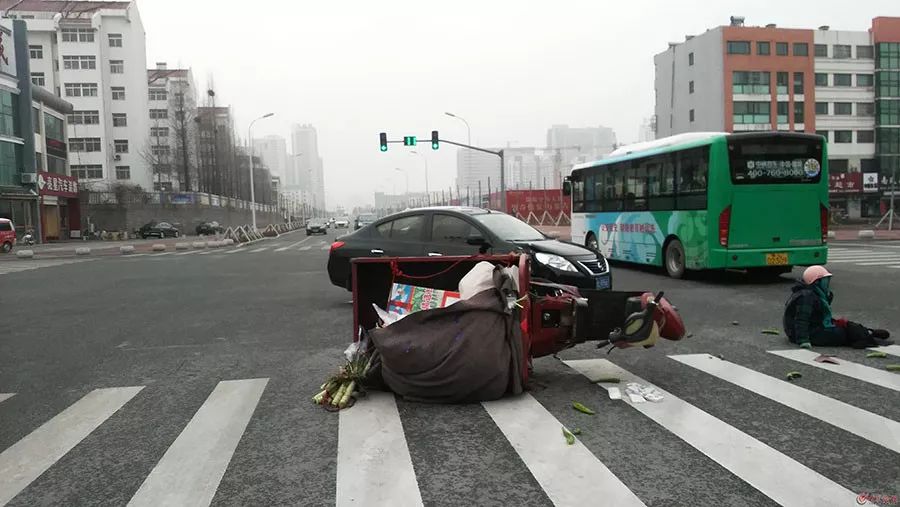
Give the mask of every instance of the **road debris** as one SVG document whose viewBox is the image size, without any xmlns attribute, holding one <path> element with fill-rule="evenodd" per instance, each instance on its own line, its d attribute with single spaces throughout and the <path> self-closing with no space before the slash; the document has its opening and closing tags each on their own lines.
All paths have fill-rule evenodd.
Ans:
<svg viewBox="0 0 900 507">
<path fill-rule="evenodd" d="M 887 354 L 881 351 L 871 351 L 873 352 L 869 352 L 866 356 L 868 358 L 886 358 Z"/>
<path fill-rule="evenodd" d="M 572 445 L 574 444 L 576 439 L 575 438 L 574 434 L 568 430 L 564 427 L 562 427 L 562 432 L 565 438 L 567 445 Z"/>
<path fill-rule="evenodd" d="M 885 365 L 885 369 L 889 371 L 896 372 L 900 372 L 900 364 L 888 364 L 890 365 Z"/>
<path fill-rule="evenodd" d="M 596 379 L 591 379 L 590 383 L 620 383 L 621 379 L 617 377 L 608 376 L 604 377 L 600 377 Z"/>
<path fill-rule="evenodd" d="M 576 428 L 571 431 L 571 433 L 574 435 L 581 435 L 582 432 L 580 428 Z"/>
<path fill-rule="evenodd" d="M 771 335 L 780 335 L 780 331 L 778 329 L 770 328 L 769 328 L 761 330 L 762 334 Z"/>
<path fill-rule="evenodd" d="M 787 373 L 786 378 L 788 381 L 792 381 L 796 379 L 798 379 L 802 377 L 801 373 L 796 371 L 792 371 Z"/>
<path fill-rule="evenodd" d="M 585 414 L 591 415 L 595 415 L 595 411 L 578 402 L 574 401 L 572 403 L 573 410 L 574 409 Z"/>
<path fill-rule="evenodd" d="M 626 393 L 631 401 L 637 403 L 648 401 L 656 403 L 663 400 L 663 394 L 653 386 L 645 386 L 639 383 L 633 382 L 626 385 Z"/>
<path fill-rule="evenodd" d="M 834 355 L 821 354 L 813 360 L 820 363 L 825 363 L 839 365 L 837 364 L 841 364 L 836 360 Z"/>
<path fill-rule="evenodd" d="M 608 390 L 608 392 L 609 398 L 613 400 L 619 400 L 623 397 L 622 396 L 621 390 L 617 387 L 613 387 Z"/>
<path fill-rule="evenodd" d="M 738 326 L 740 325 L 739 321 L 735 321 L 737 320 L 734 321 L 733 320 L 731 324 L 734 326 Z"/>
</svg>

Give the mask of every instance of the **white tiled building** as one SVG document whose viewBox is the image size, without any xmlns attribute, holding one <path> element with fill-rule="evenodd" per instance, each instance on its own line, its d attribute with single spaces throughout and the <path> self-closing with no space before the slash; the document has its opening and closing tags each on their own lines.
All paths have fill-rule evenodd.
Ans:
<svg viewBox="0 0 900 507">
<path fill-rule="evenodd" d="M 147 70 L 148 103 L 149 109 L 147 113 L 149 128 L 145 137 L 148 145 L 142 154 L 145 162 L 151 165 L 154 189 L 177 190 L 198 190 L 198 172 L 197 129 L 195 120 L 197 116 L 197 92 L 191 69 L 169 69 L 165 63 L 158 62 L 156 68 Z"/>
<path fill-rule="evenodd" d="M 115 183 L 135 184 L 151 190 L 151 169 L 141 155 L 149 137 L 145 34 L 136 2 L 45 1 L 31 0 L 1 0 L 0 7 L 8 16 L 27 20 L 33 82 L 59 95 L 75 107 L 68 123 L 70 173 L 95 188 L 106 188 Z"/>
</svg>

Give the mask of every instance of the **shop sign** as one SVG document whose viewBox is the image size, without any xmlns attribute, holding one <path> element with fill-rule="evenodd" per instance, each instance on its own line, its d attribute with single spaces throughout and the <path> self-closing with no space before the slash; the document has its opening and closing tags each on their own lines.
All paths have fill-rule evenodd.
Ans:
<svg viewBox="0 0 900 507">
<path fill-rule="evenodd" d="M 863 193 L 871 193 L 878 192 L 879 188 L 879 182 L 878 173 L 863 173 Z"/>
<path fill-rule="evenodd" d="M 862 189 L 863 174 L 859 172 L 852 172 L 846 173 L 829 174 L 829 194 L 854 193 L 859 193 Z"/>
<path fill-rule="evenodd" d="M 71 198 L 78 198 L 78 182 L 76 178 L 69 176 L 54 173 L 40 172 L 38 175 L 38 186 L 40 195 L 46 195 Z"/>
</svg>

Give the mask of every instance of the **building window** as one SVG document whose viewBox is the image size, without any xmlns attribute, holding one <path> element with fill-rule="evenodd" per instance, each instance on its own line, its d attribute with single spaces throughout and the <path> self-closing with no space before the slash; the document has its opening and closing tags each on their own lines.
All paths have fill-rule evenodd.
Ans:
<svg viewBox="0 0 900 507">
<path fill-rule="evenodd" d="M 151 138 L 169 138 L 169 127 L 151 127 L 150 134 Z"/>
<path fill-rule="evenodd" d="M 69 138 L 69 150 L 73 152 L 98 152 L 102 150 L 101 138 Z"/>
<path fill-rule="evenodd" d="M 852 143 L 852 130 L 834 130 L 834 143 L 842 143 L 840 144 Z"/>
<path fill-rule="evenodd" d="M 874 78 L 873 74 L 856 74 L 856 85 L 859 87 L 872 87 L 874 84 Z"/>
<path fill-rule="evenodd" d="M 765 72 L 734 71 L 732 77 L 732 90 L 733 94 L 770 94 L 770 72 Z"/>
<path fill-rule="evenodd" d="M 71 165 L 70 167 L 71 175 L 81 180 L 84 179 L 102 179 L 103 177 L 102 165 L 98 164 L 91 164 L 87 165 Z"/>
<path fill-rule="evenodd" d="M 29 45 L 29 54 L 31 59 L 43 59 L 43 47 L 40 45 Z"/>
<path fill-rule="evenodd" d="M 94 42 L 94 31 L 89 28 L 62 28 L 61 30 L 63 42 Z"/>
<path fill-rule="evenodd" d="M 820 87 L 824 87 L 828 86 L 828 73 L 815 73 L 814 77 L 815 81 L 815 86 Z"/>
<path fill-rule="evenodd" d="M 155 157 L 159 157 L 161 158 L 170 156 L 170 147 L 167 145 L 152 145 L 151 148 L 152 155 Z"/>
<path fill-rule="evenodd" d="M 857 45 L 856 48 L 857 59 L 874 59 L 874 53 L 873 46 L 869 45 Z"/>
<path fill-rule="evenodd" d="M 112 100 L 125 100 L 126 96 L 124 87 L 111 87 Z"/>
<path fill-rule="evenodd" d="M 794 124 L 801 124 L 805 122 L 804 102 L 800 101 L 794 101 Z"/>
<path fill-rule="evenodd" d="M 115 139 L 114 142 L 114 147 L 115 153 L 120 154 L 124 154 L 129 152 L 128 139 Z"/>
<path fill-rule="evenodd" d="M 786 42 L 776 42 L 776 55 L 781 56 L 787 56 L 788 54 L 788 43 Z"/>
<path fill-rule="evenodd" d="M 788 114 L 789 114 L 789 102 L 777 102 L 776 106 L 777 110 L 777 116 L 776 120 L 777 124 L 783 125 L 789 122 Z"/>
<path fill-rule="evenodd" d="M 846 102 L 834 102 L 834 115 L 852 115 L 852 103 Z"/>
<path fill-rule="evenodd" d="M 34 85 L 43 87 L 46 83 L 45 78 L 45 74 L 42 72 L 33 72 L 31 75 L 31 80 Z"/>
<path fill-rule="evenodd" d="M 96 57 L 87 55 L 71 55 L 67 56 L 63 56 L 63 67 L 67 70 L 91 70 L 96 69 Z"/>
<path fill-rule="evenodd" d="M 96 97 L 98 94 L 98 85 L 95 83 L 65 83 L 65 93 L 67 97 Z"/>
<path fill-rule="evenodd" d="M 694 122 L 695 118 L 695 111 L 694 109 L 690 109 L 689 112 L 689 120 L 690 122 Z"/>
<path fill-rule="evenodd" d="M 815 132 L 817 136 L 818 135 L 822 136 L 825 139 L 826 143 L 829 139 L 829 131 L 825 130 L 818 130 Z"/>
<path fill-rule="evenodd" d="M 808 43 L 794 42 L 793 45 L 793 56 L 808 56 Z"/>
<path fill-rule="evenodd" d="M 856 104 L 857 116 L 868 117 L 874 117 L 875 113 L 875 103 L 861 102 Z"/>
<path fill-rule="evenodd" d="M 874 143 L 875 137 L 874 130 L 861 130 L 857 132 L 857 143 Z"/>
<path fill-rule="evenodd" d="M 800 72 L 794 72 L 794 95 L 802 95 L 804 92 L 804 73 Z"/>
<path fill-rule="evenodd" d="M 127 127 L 127 113 L 112 113 L 112 121 L 114 127 Z"/>
<path fill-rule="evenodd" d="M 148 94 L 149 92 L 149 100 L 154 101 L 163 101 L 167 100 L 167 90 L 164 88 L 150 88 Z"/>
<path fill-rule="evenodd" d="M 833 75 L 833 85 L 837 87 L 847 87 L 852 86 L 852 75 L 844 73 L 837 73 Z"/>
<path fill-rule="evenodd" d="M 122 34 L 113 33 L 108 34 L 108 39 L 109 47 L 123 47 L 123 41 Z"/>
<path fill-rule="evenodd" d="M 851 45 L 833 45 L 833 58 L 838 59 L 847 59 L 851 58 Z"/>
<path fill-rule="evenodd" d="M 778 95 L 788 95 L 789 73 L 787 72 L 777 72 L 776 77 L 776 91 Z"/>
<path fill-rule="evenodd" d="M 770 102 L 764 102 L 734 101 L 733 124 L 770 124 Z"/>
<path fill-rule="evenodd" d="M 130 166 L 115 166 L 116 174 L 116 180 L 125 180 L 130 179 Z"/>
<path fill-rule="evenodd" d="M 828 102 L 815 102 L 815 115 L 829 115 L 829 109 Z"/>
<path fill-rule="evenodd" d="M 80 125 L 99 124 L 99 111 L 83 110 L 85 111 L 73 111 L 68 117 L 69 124 L 74 125 Z"/>
<path fill-rule="evenodd" d="M 123 60 L 110 60 L 110 74 L 120 74 L 124 73 L 124 64 Z"/>
<path fill-rule="evenodd" d="M 65 123 L 63 119 L 54 116 L 45 112 L 44 117 L 44 135 L 46 139 L 59 141 L 61 142 L 65 142 Z"/>
<path fill-rule="evenodd" d="M 694 54 L 695 53 L 691 52 L 688 55 L 688 62 L 689 66 L 693 66 L 694 64 Z"/>
<path fill-rule="evenodd" d="M 67 174 L 66 168 L 67 164 L 67 160 L 65 158 L 61 158 L 48 155 L 47 158 L 47 172 L 64 175 Z M 40 159 L 39 155 L 37 159 Z"/>
<path fill-rule="evenodd" d="M 814 56 L 821 58 L 828 58 L 828 46 L 825 44 L 814 44 Z"/>
<path fill-rule="evenodd" d="M 168 119 L 168 109 L 149 109 L 149 119 Z"/>
<path fill-rule="evenodd" d="M 770 55 L 770 42 L 766 41 L 759 41 L 755 44 L 757 44 L 757 55 Z"/>
<path fill-rule="evenodd" d="M 727 41 L 727 54 L 750 54 L 750 41 Z"/>
</svg>

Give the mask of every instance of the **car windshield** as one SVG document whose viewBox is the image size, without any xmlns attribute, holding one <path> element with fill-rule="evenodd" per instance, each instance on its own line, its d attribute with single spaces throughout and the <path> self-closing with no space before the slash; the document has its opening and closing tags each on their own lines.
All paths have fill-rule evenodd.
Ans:
<svg viewBox="0 0 900 507">
<path fill-rule="evenodd" d="M 546 239 L 544 235 L 526 223 L 512 216 L 501 213 L 485 213 L 472 216 L 500 239 L 508 241 L 530 241 Z"/>
</svg>

